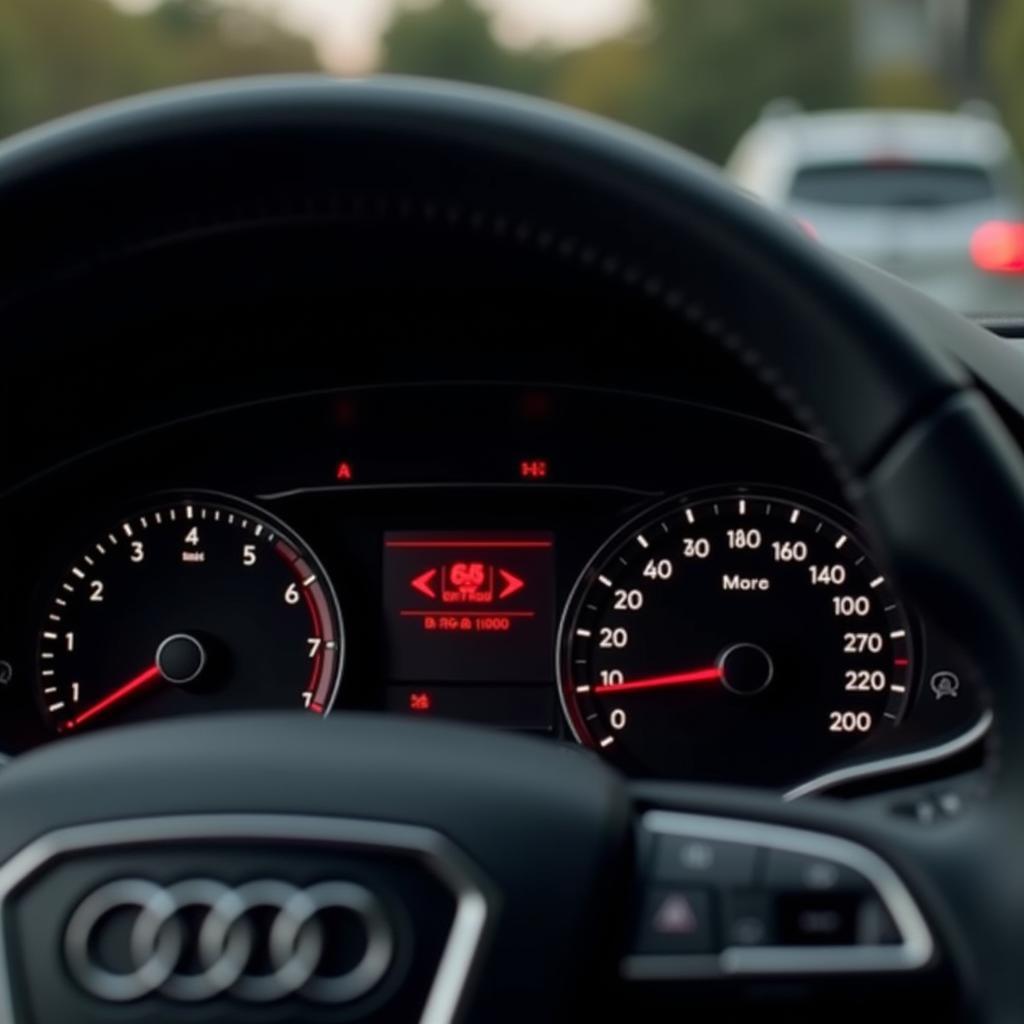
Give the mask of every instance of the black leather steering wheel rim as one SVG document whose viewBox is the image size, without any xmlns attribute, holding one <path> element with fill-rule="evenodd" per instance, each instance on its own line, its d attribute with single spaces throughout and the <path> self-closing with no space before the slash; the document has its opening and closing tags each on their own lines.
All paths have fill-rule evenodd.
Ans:
<svg viewBox="0 0 1024 1024">
<path fill-rule="evenodd" d="M 700 252 L 711 266 L 730 267 L 743 286 L 743 309 L 729 309 L 727 289 L 711 298 L 703 326 L 740 355 L 839 454 L 837 463 L 906 594 L 921 604 L 968 650 L 994 697 L 1001 748 L 992 799 L 936 834 L 923 834 L 910 823 L 849 815 L 832 805 L 785 808 L 761 797 L 694 789 L 652 790 L 663 805 L 807 825 L 855 836 L 901 868 L 957 963 L 981 1020 L 1018 1020 L 1024 1003 L 1024 981 L 1014 962 L 1024 934 L 1024 818 L 1020 811 L 1024 782 L 1024 561 L 1015 539 L 1024 515 L 1024 462 L 997 415 L 930 335 L 971 328 L 916 298 L 889 309 L 845 272 L 839 262 L 729 188 L 698 161 L 632 132 L 541 104 L 476 89 L 398 80 L 345 83 L 299 77 L 185 89 L 113 106 L 26 134 L 0 147 L 0 214 L 16 236 L 43 217 L 44 204 L 84 203 L 86 184 L 99 169 L 167 148 L 228 151 L 242 136 L 281 137 L 311 160 L 325 139 L 358 138 L 360 146 L 401 144 L 404 152 L 418 152 L 436 173 L 446 151 L 460 154 L 460 183 L 474 176 L 473 159 L 513 164 L 540 189 L 583 188 L 626 212 L 636 234 L 657 233 L 662 246 Z M 0 782 L 0 814 L 6 800 L 73 753 L 43 751 L 6 771 Z M 359 153 L 342 148 L 330 154 L 339 178 L 359 173 Z M 34 241 L 27 264 L 46 265 L 46 230 Z M 15 826 L 5 847 L 32 838 Z M 61 230 L 61 215 L 50 212 L 52 230 Z M 5 260 L 0 275 L 20 276 Z M 89 225 L 88 215 L 79 210 L 75 225 Z"/>
</svg>

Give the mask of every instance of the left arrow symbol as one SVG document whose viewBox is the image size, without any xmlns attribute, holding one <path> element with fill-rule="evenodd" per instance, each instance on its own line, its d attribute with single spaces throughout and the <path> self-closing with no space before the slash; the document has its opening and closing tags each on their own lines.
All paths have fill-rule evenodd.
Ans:
<svg viewBox="0 0 1024 1024">
<path fill-rule="evenodd" d="M 437 596 L 435 592 L 431 586 L 431 582 L 437 573 L 437 569 L 430 569 L 420 575 L 412 579 L 411 586 L 416 590 L 428 597 L 433 598 Z"/>
</svg>

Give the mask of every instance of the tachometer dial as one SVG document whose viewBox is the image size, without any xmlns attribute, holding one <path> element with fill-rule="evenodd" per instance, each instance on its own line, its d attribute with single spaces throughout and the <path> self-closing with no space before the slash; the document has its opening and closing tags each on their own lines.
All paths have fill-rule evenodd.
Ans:
<svg viewBox="0 0 1024 1024">
<path fill-rule="evenodd" d="M 911 635 L 907 619 L 890 585 L 850 528 L 809 504 L 786 496 L 737 492 L 679 499 L 626 528 L 601 550 L 578 581 L 562 622 L 559 641 L 559 675 L 563 703 L 578 738 L 629 769 L 658 776 L 778 787 L 802 781 L 855 751 L 900 722 L 908 702 L 911 682 Z"/>
<path fill-rule="evenodd" d="M 341 615 L 328 578 L 313 554 L 281 524 L 237 499 L 188 497 L 171 500 L 118 522 L 80 553 L 59 584 L 45 613 L 38 646 L 38 690 L 44 717 L 57 732 L 65 733 L 115 720 L 131 720 L 221 709 L 296 708 L 326 715 L 335 699 L 344 653 Z"/>
</svg>

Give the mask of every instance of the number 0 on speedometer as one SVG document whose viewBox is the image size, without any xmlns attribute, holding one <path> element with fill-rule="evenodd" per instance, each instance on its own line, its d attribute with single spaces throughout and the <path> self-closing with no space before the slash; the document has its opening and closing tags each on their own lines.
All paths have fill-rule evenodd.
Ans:
<svg viewBox="0 0 1024 1024">
<path fill-rule="evenodd" d="M 559 678 L 565 710 L 578 738 L 628 769 L 662 777 L 782 786 L 802 781 L 847 758 L 899 723 L 910 698 L 911 638 L 907 619 L 887 580 L 850 528 L 801 500 L 739 491 L 675 500 L 617 534 L 596 556 L 576 584 L 560 629 Z"/>
</svg>

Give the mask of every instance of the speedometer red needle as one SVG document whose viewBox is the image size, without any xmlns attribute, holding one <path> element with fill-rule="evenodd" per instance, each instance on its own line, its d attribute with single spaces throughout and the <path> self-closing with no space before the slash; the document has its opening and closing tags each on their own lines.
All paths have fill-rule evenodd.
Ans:
<svg viewBox="0 0 1024 1024">
<path fill-rule="evenodd" d="M 703 669 L 682 673 L 647 678 L 615 684 L 602 684 L 593 687 L 592 692 L 598 694 L 616 693 L 627 691 L 686 685 L 709 682 L 721 681 L 722 677 L 721 668 L 715 667 Z"/>
<path fill-rule="evenodd" d="M 127 682 L 76 716 L 71 722 L 71 726 L 76 727 L 84 723 L 134 692 L 139 690 L 162 675 L 160 669 L 154 665 Z"/>
</svg>

